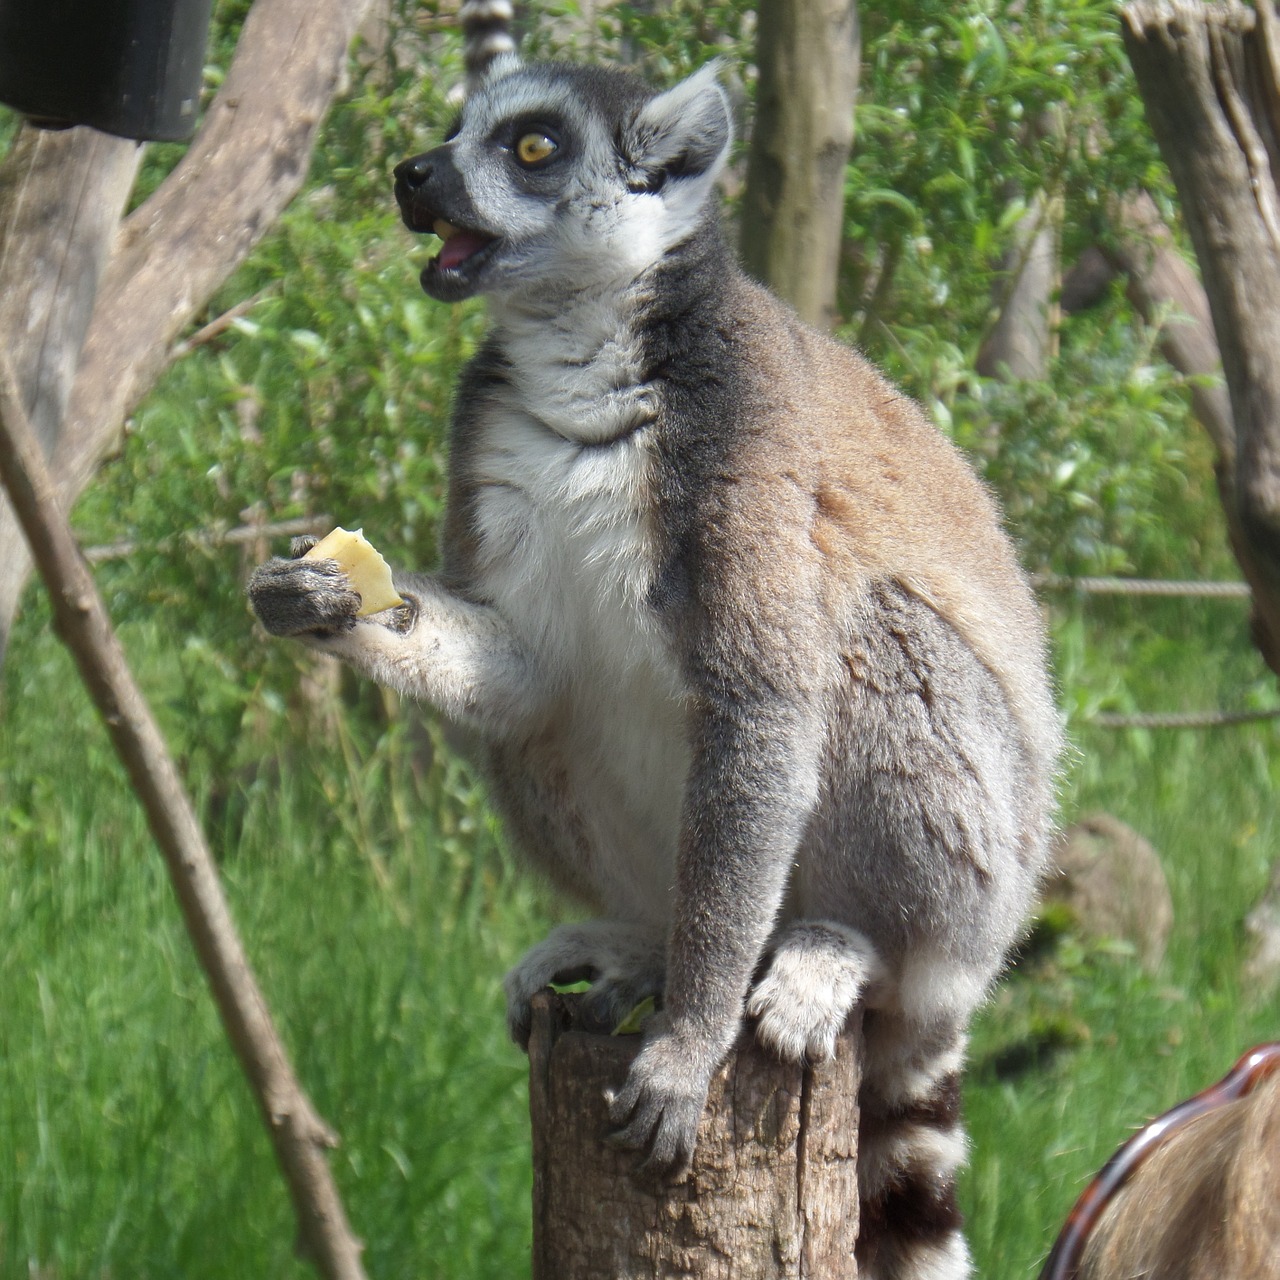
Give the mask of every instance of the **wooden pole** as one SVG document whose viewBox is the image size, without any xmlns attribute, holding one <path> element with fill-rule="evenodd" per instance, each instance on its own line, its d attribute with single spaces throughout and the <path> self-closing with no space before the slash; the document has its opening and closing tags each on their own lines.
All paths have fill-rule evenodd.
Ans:
<svg viewBox="0 0 1280 1280">
<path fill-rule="evenodd" d="M 609 1146 L 605 1089 L 619 1085 L 640 1046 L 640 1036 L 606 1036 L 573 1029 L 573 999 L 548 993 L 536 996 L 530 1048 L 530 1102 L 534 1159 L 533 1280 L 665 1280 L 682 1275 L 705 1280 L 851 1280 L 857 1273 L 854 1255 L 858 1225 L 857 1162 L 857 1102 L 860 1020 L 842 1035 L 835 1060 L 815 1068 L 779 1063 L 747 1036 L 713 1081 L 692 1167 L 685 1180 L 658 1190 L 635 1179 L 636 1155 Z"/>
</svg>

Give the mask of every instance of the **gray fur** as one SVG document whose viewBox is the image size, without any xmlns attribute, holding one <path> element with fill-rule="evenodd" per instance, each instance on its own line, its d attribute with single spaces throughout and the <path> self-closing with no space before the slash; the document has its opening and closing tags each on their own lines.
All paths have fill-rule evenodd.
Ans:
<svg viewBox="0 0 1280 1280">
<path fill-rule="evenodd" d="M 503 64 L 468 102 L 451 142 L 400 167 L 396 192 L 409 227 L 462 226 L 469 256 L 427 266 L 423 287 L 443 299 L 485 293 L 494 327 L 460 381 L 453 425 L 443 567 L 438 575 L 396 575 L 408 608 L 360 621 L 330 571 L 277 560 L 256 572 L 249 594 L 269 631 L 296 636 L 437 709 L 468 732 L 514 846 L 600 919 L 555 931 L 506 979 L 513 1036 L 527 1035 L 529 997 L 554 976 L 588 975 L 601 1017 L 660 987 L 663 1007 L 610 1107 L 621 1143 L 642 1151 L 655 1173 L 677 1173 L 690 1159 L 709 1081 L 749 1015 L 768 1044 L 789 1057 L 824 1057 L 855 1002 L 867 1002 L 865 1275 L 954 1278 L 968 1269 L 952 1195 L 964 1138 L 953 1101 L 968 1020 L 1019 933 L 1045 862 L 1058 740 L 1038 613 L 989 498 L 954 449 L 858 355 L 814 332 L 737 270 L 719 235 L 712 186 L 731 139 L 725 98 L 708 71 L 659 96 L 622 72 Z M 516 160 L 518 137 L 531 128 L 554 134 L 560 150 L 533 169 Z"/>
</svg>

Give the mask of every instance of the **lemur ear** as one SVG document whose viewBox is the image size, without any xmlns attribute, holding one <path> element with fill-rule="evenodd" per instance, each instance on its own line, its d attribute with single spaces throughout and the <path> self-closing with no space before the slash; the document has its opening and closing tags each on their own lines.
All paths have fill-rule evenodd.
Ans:
<svg viewBox="0 0 1280 1280">
<path fill-rule="evenodd" d="M 667 180 L 700 176 L 713 178 L 726 158 L 734 134 L 728 98 L 717 79 L 721 64 L 718 60 L 710 62 L 671 89 L 652 99 L 638 112 L 623 140 L 623 152 L 635 171 L 634 187 L 655 190 Z"/>
</svg>

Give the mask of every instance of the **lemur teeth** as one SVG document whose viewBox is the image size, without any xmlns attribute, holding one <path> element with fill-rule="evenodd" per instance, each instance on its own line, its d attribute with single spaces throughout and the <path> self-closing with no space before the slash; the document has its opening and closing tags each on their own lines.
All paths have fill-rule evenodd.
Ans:
<svg viewBox="0 0 1280 1280">
<path fill-rule="evenodd" d="M 447 240 L 452 237 L 460 233 L 461 229 L 442 218 L 437 218 L 433 224 L 433 230 L 435 234 L 443 240 Z"/>
</svg>

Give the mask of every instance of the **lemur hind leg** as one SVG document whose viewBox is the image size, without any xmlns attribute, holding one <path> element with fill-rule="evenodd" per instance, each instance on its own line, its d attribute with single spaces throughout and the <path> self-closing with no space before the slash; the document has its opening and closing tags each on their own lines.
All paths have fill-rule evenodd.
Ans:
<svg viewBox="0 0 1280 1280">
<path fill-rule="evenodd" d="M 535 994 L 554 982 L 590 981 L 592 987 L 581 997 L 580 1018 L 585 1027 L 609 1031 L 644 998 L 661 994 L 665 973 L 665 937 L 643 926 L 601 919 L 557 926 L 544 940 L 532 947 L 508 973 L 504 982 L 508 1006 L 508 1028 L 513 1041 L 527 1048 L 531 1022 L 530 1002 Z"/>
<path fill-rule="evenodd" d="M 785 928 L 771 954 L 764 975 L 747 998 L 746 1014 L 755 1020 L 758 1039 L 785 1060 L 819 1062 L 833 1057 L 836 1040 L 856 1002 L 885 976 L 885 967 L 874 946 L 863 934 L 853 928 L 830 921 L 799 921 Z"/>
</svg>

